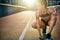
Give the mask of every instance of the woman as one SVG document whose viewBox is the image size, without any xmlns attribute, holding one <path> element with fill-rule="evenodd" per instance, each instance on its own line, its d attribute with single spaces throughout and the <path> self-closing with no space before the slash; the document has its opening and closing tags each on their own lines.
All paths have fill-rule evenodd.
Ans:
<svg viewBox="0 0 60 40">
<path fill-rule="evenodd" d="M 56 14 L 55 16 L 56 11 L 56 7 L 51 8 L 53 7 L 47 8 L 45 8 L 47 7 L 43 4 L 38 5 L 40 6 L 37 11 L 36 14 L 36 23 L 35 21 L 32 25 L 32 27 L 38 30 L 40 36 L 40 40 L 44 40 L 44 35 L 46 34 L 46 37 L 46 38 L 50 39 L 51 37 L 51 33 L 54 26 L 54 24 L 56 20 Z M 46 28 L 48 25 L 50 29 L 48 33 L 47 34 L 46 33 Z M 43 37 L 41 34 L 41 29 L 43 29 L 43 32 L 42 30 L 43 33 Z"/>
</svg>

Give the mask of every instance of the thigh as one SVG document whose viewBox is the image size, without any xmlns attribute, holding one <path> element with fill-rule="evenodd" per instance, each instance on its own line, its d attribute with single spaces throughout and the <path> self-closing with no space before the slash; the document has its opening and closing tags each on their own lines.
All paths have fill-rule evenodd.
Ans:
<svg viewBox="0 0 60 40">
<path fill-rule="evenodd" d="M 41 19 L 39 22 L 40 29 L 41 27 L 42 29 L 45 28 L 45 24 Z M 32 28 L 38 29 L 37 28 L 37 24 L 35 20 L 32 22 Z"/>
<path fill-rule="evenodd" d="M 51 24 L 55 25 L 57 21 L 57 18 L 53 19 L 50 19 L 48 22 L 49 27 Z M 54 23 L 51 22 L 55 21 L 54 22 Z"/>
</svg>

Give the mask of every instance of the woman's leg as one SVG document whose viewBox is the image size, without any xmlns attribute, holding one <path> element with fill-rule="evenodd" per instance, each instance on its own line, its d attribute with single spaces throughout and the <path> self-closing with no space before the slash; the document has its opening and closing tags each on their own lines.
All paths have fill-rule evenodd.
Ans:
<svg viewBox="0 0 60 40">
<path fill-rule="evenodd" d="M 46 33 L 46 25 L 45 28 L 44 27 L 42 32 L 45 33 Z"/>
<path fill-rule="evenodd" d="M 46 31 L 47 27 L 45 25 L 45 29 L 44 27 L 42 31 L 44 39 L 46 38 Z"/>
<path fill-rule="evenodd" d="M 43 35 L 41 33 L 41 28 L 39 27 L 37 27 L 36 21 L 33 21 L 32 26 L 32 28 L 37 29 L 39 34 L 39 39 L 43 39 Z"/>
<path fill-rule="evenodd" d="M 35 19 L 32 23 L 32 28 L 37 29 L 40 37 L 41 37 L 41 29 L 37 27 L 37 26 Z"/>
<path fill-rule="evenodd" d="M 57 20 L 56 16 L 52 15 L 51 20 L 48 22 L 49 26 L 49 30 L 47 36 L 47 38 L 51 39 L 52 36 L 51 33 L 55 25 Z"/>
</svg>

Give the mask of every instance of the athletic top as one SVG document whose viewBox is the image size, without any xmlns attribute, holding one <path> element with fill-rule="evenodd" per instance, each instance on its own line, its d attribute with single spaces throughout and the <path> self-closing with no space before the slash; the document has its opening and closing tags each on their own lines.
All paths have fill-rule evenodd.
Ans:
<svg viewBox="0 0 60 40">
<path fill-rule="evenodd" d="M 50 21 L 51 15 L 50 13 L 46 13 L 46 15 L 41 14 L 40 16 L 42 21 L 46 24 L 44 25 L 48 25 L 48 23 L 49 19 Z M 47 19 L 45 18 L 49 18 L 47 21 L 47 22 L 43 19 Z"/>
<path fill-rule="evenodd" d="M 49 18 L 51 17 L 50 13 L 46 13 L 46 15 L 41 14 L 40 16 L 42 18 L 40 19 Z"/>
</svg>

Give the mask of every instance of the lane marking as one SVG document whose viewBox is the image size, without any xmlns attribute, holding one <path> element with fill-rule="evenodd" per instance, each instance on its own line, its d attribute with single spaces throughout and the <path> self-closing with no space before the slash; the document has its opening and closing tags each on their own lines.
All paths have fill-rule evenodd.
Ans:
<svg viewBox="0 0 60 40">
<path fill-rule="evenodd" d="M 25 28 L 22 33 L 18 40 L 23 40 L 23 39 L 28 28 L 31 20 L 32 19 L 32 15 L 34 14 L 32 14 L 28 22 L 25 27 Z"/>
</svg>

